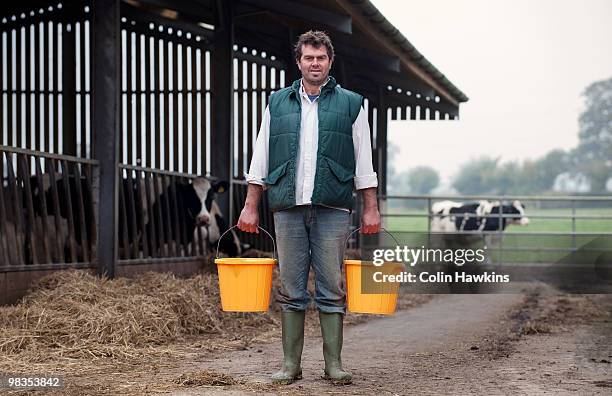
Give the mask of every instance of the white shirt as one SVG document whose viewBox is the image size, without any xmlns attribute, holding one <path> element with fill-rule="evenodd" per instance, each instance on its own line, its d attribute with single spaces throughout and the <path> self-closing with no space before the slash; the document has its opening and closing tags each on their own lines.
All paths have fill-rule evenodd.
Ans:
<svg viewBox="0 0 612 396">
<path fill-rule="evenodd" d="M 314 186 L 318 146 L 318 98 L 311 102 L 300 82 L 301 112 L 300 138 L 298 149 L 296 168 L 296 205 L 303 205 L 310 204 Z M 366 113 L 362 107 L 352 127 L 352 134 L 356 167 L 355 172 L 354 183 L 357 190 L 378 186 L 377 175 L 373 170 L 370 132 Z M 262 185 L 266 189 L 263 179 L 268 176 L 268 168 L 270 115 L 268 106 L 265 111 L 251 161 L 249 172 L 244 174 L 247 183 Z"/>
</svg>

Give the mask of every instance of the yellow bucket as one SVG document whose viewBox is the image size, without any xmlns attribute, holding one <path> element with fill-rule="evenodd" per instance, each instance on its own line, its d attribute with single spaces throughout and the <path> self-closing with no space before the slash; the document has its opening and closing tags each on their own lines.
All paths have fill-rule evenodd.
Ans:
<svg viewBox="0 0 612 396">
<path fill-rule="evenodd" d="M 217 266 L 219 279 L 219 286 L 222 310 L 230 312 L 264 312 L 268 310 L 272 285 L 273 269 L 277 262 L 276 258 L 218 258 L 218 244 L 215 262 Z M 276 250 L 273 238 L 268 232 L 260 228 L 272 239 L 274 246 L 274 257 L 276 257 Z M 219 242 L 224 235 L 236 226 L 233 226 L 220 236 Z"/>
<path fill-rule="evenodd" d="M 380 272 L 384 275 L 398 275 L 405 269 L 402 263 L 389 262 L 385 263 L 381 266 L 376 266 L 370 261 L 344 259 L 346 281 L 347 297 L 347 307 L 350 312 L 357 313 L 377 314 L 384 315 L 393 315 L 396 309 L 400 282 L 384 282 L 378 283 L 374 281 L 374 277 L 375 273 Z M 350 234 L 348 240 L 353 233 L 359 230 L 359 228 Z M 377 279 L 381 279 L 379 274 Z"/>
</svg>

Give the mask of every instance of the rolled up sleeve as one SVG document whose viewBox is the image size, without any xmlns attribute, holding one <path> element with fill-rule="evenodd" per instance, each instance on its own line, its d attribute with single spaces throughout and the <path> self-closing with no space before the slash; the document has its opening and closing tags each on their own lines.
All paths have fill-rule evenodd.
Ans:
<svg viewBox="0 0 612 396">
<path fill-rule="evenodd" d="M 372 149 L 370 135 L 370 129 L 368 123 L 366 111 L 362 107 L 356 120 L 353 125 L 353 142 L 356 166 L 354 179 L 355 187 L 358 190 L 369 188 L 378 187 L 377 173 L 373 171 L 372 156 Z"/>
</svg>

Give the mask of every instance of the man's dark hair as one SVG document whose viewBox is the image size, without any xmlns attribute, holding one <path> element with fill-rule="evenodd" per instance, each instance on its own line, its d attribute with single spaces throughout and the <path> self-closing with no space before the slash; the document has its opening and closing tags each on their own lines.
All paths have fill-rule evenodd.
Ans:
<svg viewBox="0 0 612 396">
<path fill-rule="evenodd" d="M 316 48 L 318 48 L 322 46 L 326 47 L 328 56 L 330 60 L 334 60 L 334 51 L 332 43 L 329 37 L 325 32 L 321 31 L 315 31 L 311 30 L 300 35 L 298 40 L 294 48 L 295 59 L 299 61 L 302 55 L 302 45 L 310 45 Z"/>
</svg>

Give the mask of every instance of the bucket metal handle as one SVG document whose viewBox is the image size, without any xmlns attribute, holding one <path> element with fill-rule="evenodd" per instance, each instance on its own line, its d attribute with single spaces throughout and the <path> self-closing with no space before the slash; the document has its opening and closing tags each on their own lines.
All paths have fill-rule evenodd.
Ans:
<svg viewBox="0 0 612 396">
<path fill-rule="evenodd" d="M 344 245 L 344 247 L 343 260 L 346 252 L 346 245 L 353 234 L 358 231 L 362 229 L 362 227 L 358 227 L 358 228 L 349 233 L 349 234 L 346 239 Z M 393 234 L 389 232 L 389 231 L 382 227 L 381 226 L 380 230 L 386 232 L 396 243 L 398 247 L 400 245 L 398 241 Z"/>
<path fill-rule="evenodd" d="M 263 228 L 259 226 L 256 227 L 261 230 L 266 234 L 269 236 L 272 241 L 273 245 L 273 258 L 277 260 L 276 247 L 275 242 L 273 237 L 272 237 L 270 233 Z M 223 237 L 223 236 L 232 230 L 232 229 L 237 227 L 237 225 L 234 225 L 227 229 L 220 237 L 217 244 L 216 254 L 215 258 L 218 259 L 219 257 L 219 250 L 220 242 Z"/>
</svg>

